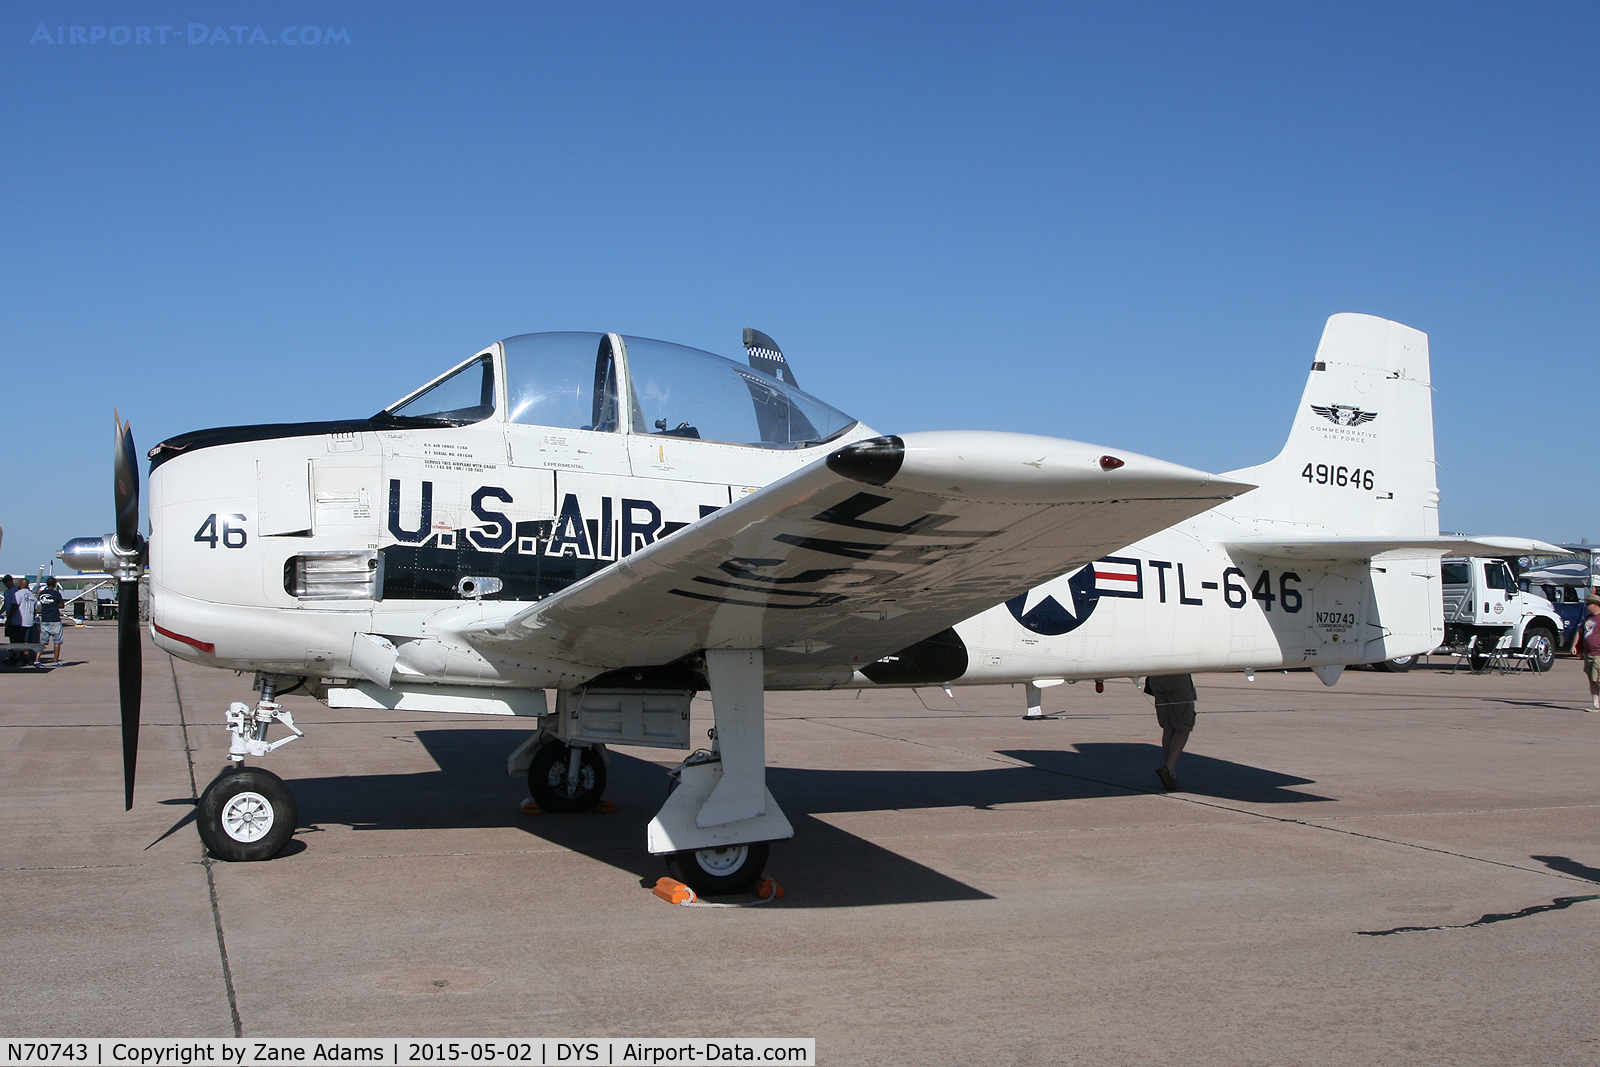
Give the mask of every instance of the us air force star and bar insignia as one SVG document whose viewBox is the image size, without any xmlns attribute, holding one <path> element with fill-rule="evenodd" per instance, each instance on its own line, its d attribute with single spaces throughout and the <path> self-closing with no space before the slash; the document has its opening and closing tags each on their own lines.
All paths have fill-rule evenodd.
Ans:
<svg viewBox="0 0 1600 1067">
<path fill-rule="evenodd" d="M 1097 587 L 1095 566 L 1091 564 L 1078 569 L 1067 582 L 1072 603 L 1070 607 L 1062 605 L 1054 595 L 1044 595 L 1037 588 L 1006 602 L 1006 607 L 1021 625 L 1032 632 L 1047 636 L 1059 636 L 1070 632 L 1084 623 L 1094 611 L 1101 595 Z"/>
<path fill-rule="evenodd" d="M 1356 426 L 1365 424 L 1375 419 L 1377 413 L 1365 411 L 1354 405 L 1333 404 L 1327 406 L 1309 405 L 1313 411 L 1336 425 L 1345 426 Z"/>
</svg>

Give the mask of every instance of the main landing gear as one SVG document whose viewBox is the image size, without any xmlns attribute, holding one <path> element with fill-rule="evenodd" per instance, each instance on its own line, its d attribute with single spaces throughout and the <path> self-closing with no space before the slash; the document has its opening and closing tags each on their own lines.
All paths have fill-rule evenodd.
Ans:
<svg viewBox="0 0 1600 1067">
<path fill-rule="evenodd" d="M 232 704 L 226 716 L 229 730 L 233 735 L 227 768 L 205 788 L 198 802 L 197 821 L 200 838 L 212 855 L 230 862 L 267 860 L 279 854 L 288 843 L 298 823 L 298 809 L 292 794 L 281 778 L 267 770 L 241 765 L 246 756 L 259 757 L 303 735 L 290 714 L 274 701 L 280 679 L 272 675 L 261 676 L 261 696 L 254 708 L 238 702 Z M 278 721 L 292 732 L 274 743 L 266 740 L 268 727 Z"/>
<path fill-rule="evenodd" d="M 528 768 L 528 781 L 532 798 L 545 812 L 570 813 L 593 810 L 602 798 L 607 782 L 605 760 L 598 747 L 569 745 L 557 740 L 549 740 L 534 752 Z"/>
<path fill-rule="evenodd" d="M 705 651 L 706 674 L 710 685 L 716 725 L 713 752 L 692 754 L 674 773 L 676 785 L 648 828 L 648 850 L 665 858 L 670 874 L 700 894 L 723 894 L 743 891 L 756 884 L 765 869 L 771 841 L 792 838 L 793 829 L 765 785 L 763 654 L 759 649 L 725 649 Z"/>
<path fill-rule="evenodd" d="M 718 895 L 744 892 L 754 886 L 763 873 L 769 854 L 769 842 L 753 843 L 673 853 L 666 856 L 666 866 L 672 877 L 690 887 L 699 895 Z"/>
<path fill-rule="evenodd" d="M 706 650 L 705 667 L 716 723 L 712 752 L 694 752 L 673 773 L 668 799 L 648 827 L 648 851 L 663 857 L 670 874 L 700 894 L 734 894 L 754 886 L 764 873 L 771 842 L 792 837 L 794 832 L 765 785 L 763 658 L 760 649 Z M 608 760 L 605 744 L 688 749 L 689 706 L 694 693 L 687 689 L 611 689 L 595 687 L 560 691 L 552 714 L 541 718 L 540 729 L 508 757 L 508 774 L 526 771 L 533 800 L 544 812 L 593 811 L 605 790 Z"/>
</svg>

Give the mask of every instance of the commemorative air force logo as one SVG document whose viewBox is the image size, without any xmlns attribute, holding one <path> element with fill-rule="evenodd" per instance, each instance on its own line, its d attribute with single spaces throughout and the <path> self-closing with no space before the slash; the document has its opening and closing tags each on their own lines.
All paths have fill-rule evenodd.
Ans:
<svg viewBox="0 0 1600 1067">
<path fill-rule="evenodd" d="M 1345 426 L 1359 426 L 1374 420 L 1377 412 L 1367 412 L 1354 405 L 1333 404 L 1326 406 L 1310 405 L 1313 411 L 1336 425 Z"/>
<path fill-rule="evenodd" d="M 1082 568 L 1068 580 L 1067 585 L 1070 592 L 1071 607 L 1061 604 L 1054 595 L 1040 597 L 1039 590 L 1032 590 L 1005 603 L 1006 607 L 1022 626 L 1031 631 L 1045 636 L 1056 636 L 1068 633 L 1086 622 L 1098 603 L 1101 593 L 1097 586 L 1095 565 L 1091 564 Z"/>
</svg>

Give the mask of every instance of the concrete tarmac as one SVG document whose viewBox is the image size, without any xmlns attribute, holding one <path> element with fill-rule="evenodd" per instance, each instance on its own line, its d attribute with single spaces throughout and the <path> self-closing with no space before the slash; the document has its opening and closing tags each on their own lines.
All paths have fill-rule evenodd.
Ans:
<svg viewBox="0 0 1600 1067">
<path fill-rule="evenodd" d="M 112 623 L 68 630 L 65 667 L 1 674 L 0 898 L 6 914 L 0 1025 L 7 1037 L 815 1037 L 819 1063 L 889 1065 L 1595 1064 L 1600 1061 L 1600 775 L 1600 728 L 1576 662 L 1563 657 L 1550 675 L 1350 671 L 1330 690 L 1309 673 L 1199 676 L 1200 723 L 1179 769 L 1183 793 L 1158 791 L 1158 732 L 1150 703 L 1126 679 L 1046 690 L 1056 721 L 1024 722 L 1021 688 L 769 695 L 769 785 L 797 828 L 768 866 L 788 896 L 742 911 L 676 908 L 649 893 L 663 866 L 644 851 L 644 827 L 662 799 L 673 752 L 618 749 L 609 775 L 616 814 L 522 816 L 526 785 L 503 770 L 527 723 L 492 717 L 331 711 L 301 697 L 285 698 L 308 735 L 259 762 L 291 782 L 302 822 L 285 855 L 262 864 L 211 861 L 193 829 L 194 797 L 224 764 L 226 704 L 250 698 L 249 679 L 175 662 L 147 645 L 138 789 L 133 812 L 123 812 Z M 703 739 L 710 706 L 696 701 L 695 737 Z"/>
</svg>

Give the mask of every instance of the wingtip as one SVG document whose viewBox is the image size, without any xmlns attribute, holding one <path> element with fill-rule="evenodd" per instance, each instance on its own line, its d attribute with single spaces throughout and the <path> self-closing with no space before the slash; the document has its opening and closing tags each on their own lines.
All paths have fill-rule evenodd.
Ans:
<svg viewBox="0 0 1600 1067">
<path fill-rule="evenodd" d="M 905 444 L 899 436 L 887 435 L 854 443 L 840 448 L 827 457 L 826 464 L 835 473 L 859 482 L 879 487 L 885 486 L 900 470 L 905 458 Z"/>
</svg>

